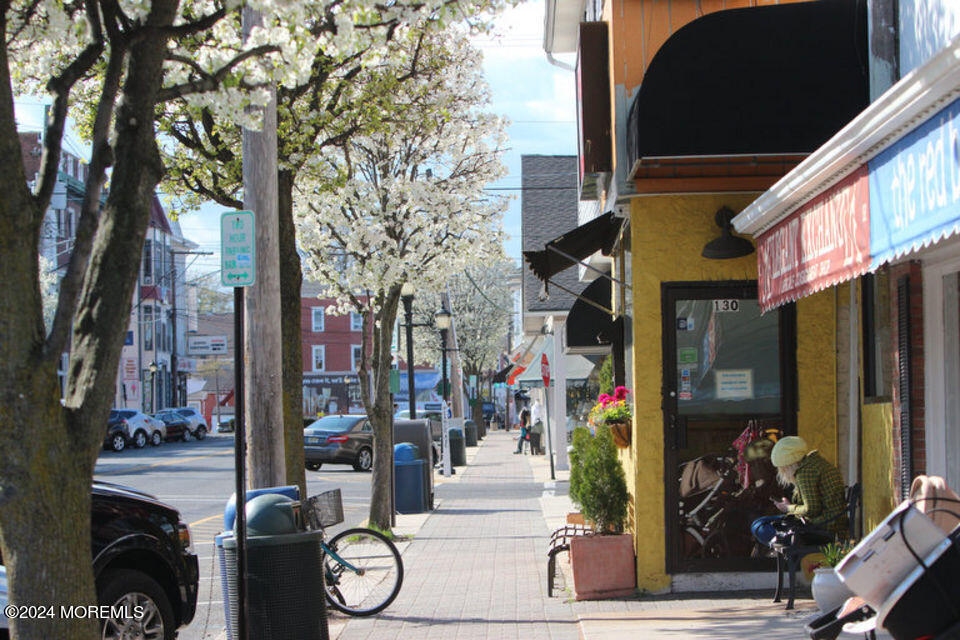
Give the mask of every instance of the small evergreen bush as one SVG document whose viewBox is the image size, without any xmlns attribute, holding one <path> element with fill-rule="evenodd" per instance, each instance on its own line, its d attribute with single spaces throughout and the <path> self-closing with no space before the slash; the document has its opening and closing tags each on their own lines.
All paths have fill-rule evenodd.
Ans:
<svg viewBox="0 0 960 640">
<path fill-rule="evenodd" d="M 580 426 L 575 428 L 572 434 L 572 447 L 570 453 L 570 477 L 569 494 L 572 501 L 579 506 L 580 503 L 579 494 L 582 476 L 582 460 L 585 449 L 589 446 L 592 436 L 587 428 Z"/>
<path fill-rule="evenodd" d="M 621 533 L 627 512 L 628 496 L 624 472 L 618 460 L 616 447 L 608 426 L 598 425 L 594 436 L 590 436 L 585 428 L 580 435 L 575 429 L 573 446 L 574 452 L 571 456 L 571 499 L 577 503 L 585 517 L 594 522 L 599 533 Z"/>
</svg>

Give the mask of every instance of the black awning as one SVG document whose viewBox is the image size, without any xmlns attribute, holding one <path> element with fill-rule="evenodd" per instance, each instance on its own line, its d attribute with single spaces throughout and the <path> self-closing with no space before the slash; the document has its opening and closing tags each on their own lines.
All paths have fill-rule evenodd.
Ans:
<svg viewBox="0 0 960 640">
<path fill-rule="evenodd" d="M 493 383 L 505 383 L 509 374 L 515 366 L 513 364 L 509 364 L 503 368 L 495 373 L 493 377 Z"/>
<path fill-rule="evenodd" d="M 600 250 L 604 255 L 610 255 L 616 242 L 623 220 L 608 212 L 548 242 L 543 250 L 523 252 L 524 257 L 537 278 L 545 282 L 553 276 Z M 609 306 L 609 301 L 603 306 Z"/>
<path fill-rule="evenodd" d="M 653 57 L 628 115 L 627 150 L 631 164 L 643 158 L 666 157 L 809 153 L 819 147 L 869 104 L 865 2 L 846 0 L 821 1 L 720 11 L 696 19 L 674 33 Z"/>
<path fill-rule="evenodd" d="M 605 308 L 611 308 L 612 284 L 608 278 L 599 277 L 587 286 L 581 294 L 581 298 L 574 301 L 566 320 L 566 351 L 572 353 L 595 353 L 608 352 L 612 344 L 614 321 L 611 315 L 584 301 L 583 298 L 590 300 Z"/>
</svg>

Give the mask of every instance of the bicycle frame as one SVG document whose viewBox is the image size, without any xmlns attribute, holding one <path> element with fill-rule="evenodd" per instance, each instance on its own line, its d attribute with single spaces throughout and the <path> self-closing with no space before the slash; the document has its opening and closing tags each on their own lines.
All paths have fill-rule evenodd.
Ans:
<svg viewBox="0 0 960 640">
<path fill-rule="evenodd" d="M 325 541 L 321 541 L 321 546 L 324 552 L 335 560 L 340 565 L 352 571 L 358 575 L 362 575 L 362 571 L 343 559 L 334 551 L 326 545 Z"/>
</svg>

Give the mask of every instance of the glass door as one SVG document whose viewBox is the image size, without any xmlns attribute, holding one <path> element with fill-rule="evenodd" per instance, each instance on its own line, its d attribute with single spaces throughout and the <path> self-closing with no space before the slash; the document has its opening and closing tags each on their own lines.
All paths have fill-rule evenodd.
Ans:
<svg viewBox="0 0 960 640">
<path fill-rule="evenodd" d="M 945 465 L 943 471 L 943 476 L 949 486 L 955 488 L 960 487 L 960 274 L 953 272 L 942 276 L 943 324 L 943 356 L 942 395 L 944 403 L 943 426 Z"/>
<path fill-rule="evenodd" d="M 784 494 L 777 484 L 768 453 L 779 434 L 795 432 L 794 391 L 794 338 L 792 309 L 761 314 L 754 284 L 719 283 L 706 285 L 673 284 L 664 286 L 664 399 L 667 494 L 668 554 L 671 571 L 758 570 L 769 564 L 751 537 L 749 525 L 756 517 L 777 514 L 771 500 Z"/>
</svg>

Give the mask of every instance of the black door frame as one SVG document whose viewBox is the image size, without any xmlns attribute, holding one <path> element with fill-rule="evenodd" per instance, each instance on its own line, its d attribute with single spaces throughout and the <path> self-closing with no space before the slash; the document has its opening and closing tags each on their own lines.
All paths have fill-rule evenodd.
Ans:
<svg viewBox="0 0 960 640">
<path fill-rule="evenodd" d="M 664 443 L 664 465 L 663 469 L 665 529 L 665 571 L 669 574 L 688 572 L 764 570 L 773 568 L 773 560 L 732 558 L 728 559 L 703 559 L 683 562 L 678 558 L 677 535 L 677 512 L 679 500 L 679 488 L 676 479 L 678 439 L 683 435 L 677 420 L 677 385 L 675 304 L 677 300 L 728 298 L 757 299 L 757 282 L 753 280 L 728 280 L 724 281 L 677 281 L 661 283 L 662 375 L 661 403 Z M 779 317 L 779 337 L 782 429 L 785 435 L 795 435 L 797 431 L 797 326 L 795 305 L 791 303 L 767 313 L 777 313 Z M 738 418 L 735 414 L 723 418 Z"/>
</svg>

